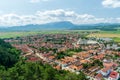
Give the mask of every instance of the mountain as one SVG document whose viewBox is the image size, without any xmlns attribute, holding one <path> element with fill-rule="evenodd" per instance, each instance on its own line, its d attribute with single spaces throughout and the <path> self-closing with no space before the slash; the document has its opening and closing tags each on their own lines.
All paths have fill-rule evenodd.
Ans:
<svg viewBox="0 0 120 80">
<path fill-rule="evenodd" d="M 22 26 L 16 26 L 5 28 L 1 28 L 0 31 L 27 31 L 40 30 L 66 30 L 70 29 L 75 26 L 75 25 L 70 22 L 66 21 L 62 21 L 64 22 L 57 22 L 42 24 L 38 24 L 40 25 L 36 24 L 35 25 L 33 24 Z"/>
<path fill-rule="evenodd" d="M 42 24 L 33 24 L 22 26 L 16 26 L 4 28 L 0 28 L 0 31 L 29 31 L 44 30 L 91 30 L 95 29 L 100 30 L 117 30 L 117 28 L 120 28 L 120 24 L 117 24 L 113 23 L 115 24 L 105 23 L 93 24 L 89 24 L 77 25 L 67 21 L 63 21 L 61 22 L 57 22 Z"/>
<path fill-rule="evenodd" d="M 111 31 L 118 30 L 118 27 L 120 30 L 120 24 L 116 23 L 111 23 L 113 24 L 109 23 L 100 23 L 96 24 L 87 24 L 79 25 L 75 25 L 77 26 L 70 29 L 75 30 L 91 30 L 95 29 L 96 30 L 100 30 Z"/>
</svg>

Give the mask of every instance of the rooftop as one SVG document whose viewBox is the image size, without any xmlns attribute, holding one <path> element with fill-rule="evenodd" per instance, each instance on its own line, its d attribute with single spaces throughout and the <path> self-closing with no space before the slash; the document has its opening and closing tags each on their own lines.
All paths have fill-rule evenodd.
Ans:
<svg viewBox="0 0 120 80">
<path fill-rule="evenodd" d="M 113 78 L 117 78 L 117 77 L 119 73 L 118 73 L 114 71 L 111 72 L 109 77 Z"/>
</svg>

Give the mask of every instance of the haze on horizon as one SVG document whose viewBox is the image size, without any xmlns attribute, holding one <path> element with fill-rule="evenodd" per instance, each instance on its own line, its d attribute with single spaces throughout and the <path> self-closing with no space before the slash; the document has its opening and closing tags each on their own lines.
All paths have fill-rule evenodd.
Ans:
<svg viewBox="0 0 120 80">
<path fill-rule="evenodd" d="M 32 24 L 42 24 L 52 22 L 65 21 L 69 21 L 75 24 L 87 24 L 104 23 L 120 23 L 120 0 L 84 0 L 11 0 L 13 1 L 7 0 L 1 0 L 0 3 L 0 26 L 4 27 L 9 26 L 16 26 Z"/>
</svg>

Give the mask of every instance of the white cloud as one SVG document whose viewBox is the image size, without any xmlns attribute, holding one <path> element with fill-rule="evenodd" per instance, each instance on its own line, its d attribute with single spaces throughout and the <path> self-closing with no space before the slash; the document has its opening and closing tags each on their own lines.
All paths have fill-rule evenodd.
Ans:
<svg viewBox="0 0 120 80">
<path fill-rule="evenodd" d="M 102 5 L 105 7 L 111 8 L 115 8 L 120 7 L 120 0 L 103 0 Z"/>
<path fill-rule="evenodd" d="M 50 1 L 48 0 L 30 0 L 30 3 L 37 3 L 41 1 Z"/>
<path fill-rule="evenodd" d="M 69 21 L 75 24 L 87 24 L 102 23 L 116 23 L 116 22 L 120 23 L 120 18 L 98 18 L 92 15 L 88 14 L 79 14 L 73 11 L 60 9 L 56 9 L 58 10 L 41 11 L 37 11 L 35 14 L 31 15 L 26 15 L 10 14 L 0 15 L 0 26 L 17 26 L 21 25 L 36 24 L 41 24 L 53 22 L 64 21 Z"/>
</svg>

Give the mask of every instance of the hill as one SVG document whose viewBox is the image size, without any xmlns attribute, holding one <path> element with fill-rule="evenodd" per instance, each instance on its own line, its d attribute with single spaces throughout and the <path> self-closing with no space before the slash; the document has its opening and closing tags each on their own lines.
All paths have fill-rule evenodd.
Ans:
<svg viewBox="0 0 120 80">
<path fill-rule="evenodd" d="M 76 73 L 71 73 L 67 71 L 59 70 L 54 69 L 53 67 L 47 64 L 43 64 L 41 61 L 37 62 L 30 62 L 26 61 L 22 58 L 23 57 L 19 58 L 20 54 L 20 51 L 19 51 L 14 48 L 8 43 L 7 43 L 0 39 L 0 80 L 87 80 L 85 75 L 84 75 L 81 71 L 79 75 L 75 74 Z"/>
<path fill-rule="evenodd" d="M 11 67 L 12 66 L 18 61 L 20 52 L 21 51 L 17 50 L 14 48 L 8 43 L 7 43 L 0 39 L 0 65 L 7 67 Z"/>
<path fill-rule="evenodd" d="M 116 30 L 119 28 L 120 28 L 120 24 L 113 24 L 105 23 L 93 24 L 89 24 L 77 25 L 67 21 L 63 21 L 61 22 L 57 22 L 42 24 L 33 24 L 22 26 L 16 26 L 4 28 L 0 28 L 0 31 L 32 31 L 47 30 L 94 30 L 92 29 L 101 30 L 108 30 L 106 31 L 110 30 L 109 31 L 113 30 L 111 31 Z"/>
<path fill-rule="evenodd" d="M 5 28 L 1 28 L 0 31 L 31 31 L 35 30 L 33 31 L 40 30 L 67 30 L 72 28 L 73 26 L 74 28 L 74 24 L 73 24 L 69 22 L 65 21 L 63 22 L 57 22 L 51 23 L 41 24 L 37 25 L 39 24 L 33 24 L 22 26 L 16 26 Z"/>
</svg>

